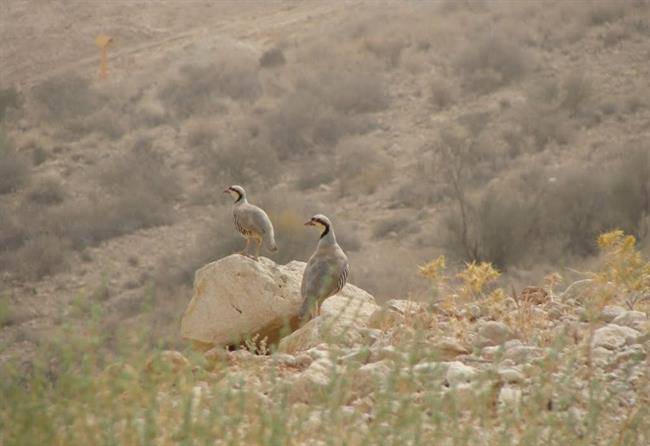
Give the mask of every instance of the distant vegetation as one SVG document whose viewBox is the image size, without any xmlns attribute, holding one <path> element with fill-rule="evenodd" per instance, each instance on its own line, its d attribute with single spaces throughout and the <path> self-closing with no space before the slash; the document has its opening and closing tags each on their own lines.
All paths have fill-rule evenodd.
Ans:
<svg viewBox="0 0 650 446">
<path fill-rule="evenodd" d="M 189 55 L 183 62 L 159 71 L 153 85 L 138 79 L 122 86 L 100 86 L 73 72 L 57 75 L 23 93 L 11 88 L 0 89 L 0 116 L 7 122 L 0 138 L 0 194 L 17 198 L 0 201 L 5 215 L 4 238 L 15 241 L 0 254 L 8 266 L 19 248 L 51 238 L 65 250 L 78 250 L 133 231 L 173 222 L 173 204 L 204 205 L 213 201 L 212 188 L 239 181 L 254 193 L 287 183 L 296 201 L 288 206 L 269 210 L 281 220 L 307 205 L 315 194 L 329 193 L 334 201 L 381 196 L 388 187 L 395 215 L 376 221 L 363 237 L 381 240 L 394 234 L 446 251 L 453 260 L 491 261 L 501 268 L 530 268 L 544 259 L 586 258 L 595 252 L 594 235 L 617 226 L 636 235 L 644 245 L 648 232 L 648 145 L 625 131 L 623 125 L 641 120 L 650 109 L 650 97 L 644 85 L 630 85 L 619 92 L 581 57 L 584 47 L 596 46 L 607 52 L 648 41 L 648 8 L 637 2 L 549 3 L 513 7 L 496 4 L 465 7 L 452 1 L 390 13 L 372 10 L 301 42 L 281 42 L 256 52 L 239 45 L 225 46 L 209 57 Z M 53 175 L 32 174 L 33 169 L 47 170 L 55 161 L 59 164 L 70 143 L 95 147 L 76 156 L 86 164 L 84 180 L 69 170 Z M 46 139 L 12 145 L 18 119 L 50 130 Z M 421 225 L 405 215 L 424 208 L 435 209 L 435 237 L 419 231 Z M 200 243 L 194 264 L 233 250 L 229 242 Z M 391 137 L 419 139 L 412 161 L 394 150 Z M 309 250 L 285 239 L 286 259 L 306 256 Z M 168 152 L 170 134 L 184 154 L 181 162 Z M 418 104 L 414 114 L 399 118 L 408 104 Z M 360 279 L 367 284 L 378 278 L 367 272 Z M 589 139 L 604 134 L 617 136 L 603 141 Z M 396 119 L 417 119 L 399 128 Z M 187 177 L 197 183 L 188 191 Z M 548 59 L 560 61 L 550 70 Z M 572 54 L 566 61 L 560 53 Z"/>
</svg>

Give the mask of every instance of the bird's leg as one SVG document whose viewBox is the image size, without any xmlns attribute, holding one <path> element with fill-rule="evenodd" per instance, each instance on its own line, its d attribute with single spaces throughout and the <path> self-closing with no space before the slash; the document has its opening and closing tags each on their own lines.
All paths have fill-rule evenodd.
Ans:
<svg viewBox="0 0 650 446">
<path fill-rule="evenodd" d="M 250 240 L 249 238 L 246 238 L 246 244 L 242 251 L 238 252 L 238 254 L 248 257 L 247 250 L 249 246 Z"/>
<path fill-rule="evenodd" d="M 254 258 L 256 260 L 258 260 L 259 257 L 262 240 L 260 239 L 256 239 L 256 245 L 257 243 L 256 250 L 256 254 Z"/>
</svg>

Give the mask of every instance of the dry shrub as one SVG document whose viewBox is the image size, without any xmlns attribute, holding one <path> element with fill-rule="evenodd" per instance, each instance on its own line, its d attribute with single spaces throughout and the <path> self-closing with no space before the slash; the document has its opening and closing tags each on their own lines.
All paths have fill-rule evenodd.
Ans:
<svg viewBox="0 0 650 446">
<path fill-rule="evenodd" d="M 57 177 L 45 176 L 36 179 L 30 186 L 26 193 L 29 200 L 34 203 L 45 205 L 59 204 L 64 200 L 67 194 L 60 181 Z"/>
<path fill-rule="evenodd" d="M 258 74 L 259 66 L 257 61 L 252 56 L 228 50 L 217 63 L 202 65 L 185 65 L 181 67 L 177 76 L 167 81 L 159 92 L 159 97 L 165 106 L 172 110 L 176 117 L 184 119 L 193 115 L 202 115 L 219 113 L 224 107 L 222 103 L 224 99 L 249 102 L 253 101 L 261 94 L 262 90 Z"/>
<path fill-rule="evenodd" d="M 644 218 L 650 214 L 650 181 L 647 174 L 650 169 L 650 154 L 646 147 L 631 147 L 626 149 L 619 159 L 610 162 L 607 168 L 585 165 L 568 166 L 552 174 L 540 169 L 526 172 L 514 180 L 500 182 L 472 198 L 467 207 L 466 218 L 468 237 L 462 238 L 463 217 L 458 209 L 452 209 L 445 219 L 447 232 L 444 238 L 451 253 L 459 257 L 490 261 L 501 267 L 519 264 L 529 264 L 542 258 L 569 256 L 587 256 L 595 253 L 595 236 L 616 227 L 635 235 L 642 235 Z"/>
<path fill-rule="evenodd" d="M 411 223 L 413 223 L 412 219 L 405 217 L 396 216 L 381 220 L 373 227 L 373 237 L 376 239 L 386 238 L 388 236 L 406 234 L 412 233 L 418 229 Z"/>
<path fill-rule="evenodd" d="M 82 117 L 90 115 L 96 111 L 103 103 L 103 99 L 101 95 L 91 88 L 89 80 L 72 73 L 67 73 L 49 79 L 34 88 L 33 92 L 33 96 L 36 102 L 40 107 L 46 118 L 56 123 L 60 123 L 68 119 Z"/>
<path fill-rule="evenodd" d="M 22 97 L 15 88 L 11 87 L 9 88 L 0 88 L 0 123 L 4 120 L 8 110 L 12 108 L 16 109 L 20 107 L 22 103 Z"/>
<path fill-rule="evenodd" d="M 132 194 L 139 195 L 144 199 L 150 197 L 152 202 L 159 202 L 166 203 L 176 200 L 179 196 L 182 190 L 176 174 L 172 169 L 165 165 L 162 155 L 153 148 L 148 148 L 144 146 L 136 146 L 130 151 L 104 166 L 100 167 L 98 175 L 101 184 L 116 197 L 124 197 Z"/>
<path fill-rule="evenodd" d="M 439 77 L 432 79 L 430 86 L 430 100 L 436 109 L 443 110 L 449 107 L 455 103 L 457 99 L 457 93 L 451 83 L 442 78 Z"/>
<path fill-rule="evenodd" d="M 345 113 L 365 113 L 381 111 L 387 108 L 390 103 L 385 83 L 380 74 L 366 70 L 354 70 L 337 68 L 318 72 L 311 76 L 298 80 L 299 87 L 311 92 L 321 101 L 328 103 L 336 110 Z"/>
<path fill-rule="evenodd" d="M 286 60 L 283 52 L 281 48 L 272 48 L 265 51 L 264 52 L 259 59 L 259 63 L 262 68 L 271 68 L 283 65 L 286 63 Z"/>
<path fill-rule="evenodd" d="M 26 160 L 14 150 L 13 146 L 6 135 L 3 128 L 0 125 L 0 194 L 10 193 L 15 191 L 23 185 L 28 179 L 30 175 L 30 169 Z"/>
<path fill-rule="evenodd" d="M 392 174 L 392 164 L 389 158 L 381 152 L 378 142 L 370 139 L 363 139 L 358 136 L 341 141 L 337 147 L 338 159 L 338 176 L 339 194 L 342 196 L 374 193 L 381 184 L 389 181 Z"/>
<path fill-rule="evenodd" d="M 625 2 L 622 2 L 614 0 L 600 0 L 591 3 L 588 12 L 588 18 L 590 23 L 595 26 L 605 25 L 619 20 L 625 16 Z"/>
<path fill-rule="evenodd" d="M 314 189 L 320 186 L 328 184 L 335 180 L 336 176 L 335 169 L 329 164 L 331 159 L 324 157 L 313 161 L 313 166 L 307 169 L 302 169 L 300 174 L 296 182 L 296 185 L 299 190 L 307 190 Z"/>
<path fill-rule="evenodd" d="M 329 152 L 331 147 L 335 146 L 345 135 L 362 133 L 368 127 L 367 120 L 363 115 L 348 114 L 344 113 L 309 91 L 302 91 L 298 93 L 292 93 L 282 98 L 277 106 L 267 112 L 262 116 L 260 126 L 260 138 L 264 138 L 273 148 L 281 160 L 301 157 L 311 149 L 316 149 L 320 152 Z"/>
<path fill-rule="evenodd" d="M 18 271 L 21 277 L 36 280 L 43 278 L 45 276 L 54 274 L 64 269 L 66 254 L 68 249 L 66 243 L 58 237 L 53 235 L 38 235 L 28 240 L 15 253 L 13 259 L 15 271 Z"/>
<path fill-rule="evenodd" d="M 118 140 L 127 132 L 127 125 L 125 121 L 123 112 L 109 107 L 104 107 L 99 111 L 82 120 L 80 126 L 84 131 L 86 133 L 96 132 L 107 137 L 112 140 Z"/>
<path fill-rule="evenodd" d="M 267 143 L 260 137 L 255 137 L 245 130 L 241 130 L 230 138 L 223 141 L 218 145 L 214 144 L 200 147 L 196 154 L 196 160 L 202 168 L 210 184 L 217 184 L 221 187 L 231 184 L 258 184 L 267 185 L 277 181 L 277 177 L 280 166 L 276 153 L 268 147 Z"/>
<path fill-rule="evenodd" d="M 80 249 L 90 245 L 94 245 L 111 238 L 132 232 L 138 229 L 156 226 L 170 221 L 169 210 L 161 201 L 150 195 L 137 191 L 118 198 L 110 197 L 99 200 L 78 200 L 74 203 L 66 203 L 53 209 L 49 215 L 48 227 L 55 233 L 61 237 L 69 240 L 73 248 Z"/>
<path fill-rule="evenodd" d="M 523 77 L 529 67 L 529 56 L 525 50 L 503 36 L 482 36 L 470 43 L 462 50 L 455 63 L 456 69 L 463 78 L 463 85 L 470 91 L 478 93 L 487 93 L 506 85 Z"/>
<path fill-rule="evenodd" d="M 376 35 L 371 37 L 367 37 L 364 41 L 364 45 L 365 49 L 384 62 L 388 67 L 395 67 L 399 65 L 401 55 L 407 44 L 406 40 L 398 36 Z"/>
<path fill-rule="evenodd" d="M 212 146 L 216 141 L 218 137 L 218 130 L 213 121 L 200 119 L 191 119 L 187 126 L 187 142 L 191 147 L 200 148 L 212 147 Z"/>
</svg>

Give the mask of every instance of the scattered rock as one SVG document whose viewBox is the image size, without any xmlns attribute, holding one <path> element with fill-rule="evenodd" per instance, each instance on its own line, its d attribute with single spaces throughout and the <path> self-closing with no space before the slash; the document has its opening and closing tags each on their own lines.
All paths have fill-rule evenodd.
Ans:
<svg viewBox="0 0 650 446">
<path fill-rule="evenodd" d="M 602 310 L 599 316 L 599 320 L 606 322 L 611 322 L 618 316 L 626 311 L 624 307 L 613 305 L 606 305 Z"/>
<path fill-rule="evenodd" d="M 619 348 L 630 342 L 634 342 L 639 335 L 639 332 L 631 328 L 613 324 L 609 324 L 600 328 L 595 331 L 592 340 L 592 348 L 598 347 L 602 347 L 607 349 L 614 350 Z"/>
<path fill-rule="evenodd" d="M 612 320 L 612 323 L 620 326 L 625 326 L 636 330 L 642 332 L 647 329 L 648 319 L 645 313 L 638 311 L 626 311 L 621 313 L 616 317 Z"/>
<path fill-rule="evenodd" d="M 495 321 L 488 321 L 480 324 L 478 331 L 478 338 L 476 341 L 477 346 L 499 345 L 515 337 L 515 336 L 511 329 L 504 323 Z"/>
<path fill-rule="evenodd" d="M 469 354 L 469 350 L 456 339 L 444 338 L 432 345 L 437 355 L 443 360 L 449 360 L 461 355 Z"/>
<path fill-rule="evenodd" d="M 177 372 L 190 366 L 190 361 L 178 351 L 168 350 L 152 355 L 146 361 L 144 369 L 147 373 L 164 372 L 170 371 L 173 372 Z"/>
<path fill-rule="evenodd" d="M 395 312 L 404 316 L 411 316 L 424 311 L 424 307 L 418 302 L 402 299 L 393 299 L 386 302 L 386 307 L 391 310 Z"/>
<path fill-rule="evenodd" d="M 522 393 L 521 389 L 515 387 L 505 386 L 500 389 L 498 399 L 499 406 L 504 409 L 514 410 L 518 410 L 522 397 Z"/>
<path fill-rule="evenodd" d="M 455 362 L 450 362 L 446 374 L 446 379 L 447 383 L 451 386 L 457 385 L 461 383 L 469 383 L 475 378 L 477 374 L 477 370 L 474 368 L 457 361 L 453 361 Z"/>
<path fill-rule="evenodd" d="M 515 368 L 502 368 L 497 371 L 500 381 L 506 383 L 522 383 L 525 378 L 522 372 Z"/>
<path fill-rule="evenodd" d="M 310 364 L 308 368 L 294 377 L 291 386 L 291 392 L 290 397 L 292 401 L 297 401 L 310 402 L 314 396 L 325 391 L 331 380 L 331 375 L 336 369 L 336 365 L 330 360 L 326 358 L 320 358 Z"/>
</svg>

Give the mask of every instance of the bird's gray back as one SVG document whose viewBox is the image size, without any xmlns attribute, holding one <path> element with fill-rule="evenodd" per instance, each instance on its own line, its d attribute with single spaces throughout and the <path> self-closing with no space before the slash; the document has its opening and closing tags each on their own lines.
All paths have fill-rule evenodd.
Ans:
<svg viewBox="0 0 650 446">
<path fill-rule="evenodd" d="M 234 207 L 233 213 L 236 227 L 242 234 L 246 235 L 246 232 L 252 233 L 258 235 L 263 235 L 271 232 L 271 223 L 267 214 L 259 207 L 246 203 Z"/>
</svg>

